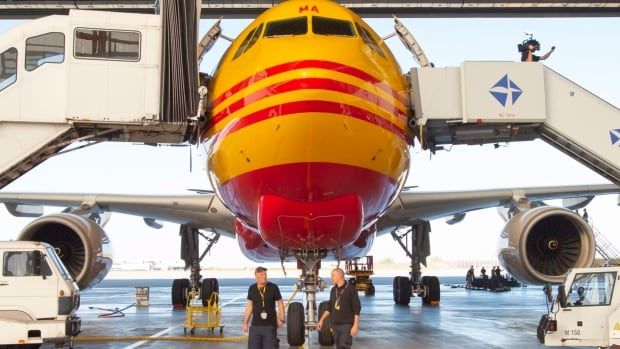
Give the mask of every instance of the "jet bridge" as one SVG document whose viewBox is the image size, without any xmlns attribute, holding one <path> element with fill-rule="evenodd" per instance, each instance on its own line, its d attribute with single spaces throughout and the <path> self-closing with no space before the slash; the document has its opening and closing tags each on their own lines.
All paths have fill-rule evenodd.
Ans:
<svg viewBox="0 0 620 349">
<path fill-rule="evenodd" d="M 160 14 L 136 14 L 79 10 L 71 10 L 68 15 L 55 15 L 34 20 L 17 26 L 0 35 L 0 145 L 2 152 L 0 159 L 0 189 L 49 157 L 59 152 L 69 144 L 80 141 L 100 142 L 110 140 L 153 144 L 166 143 L 180 143 L 191 139 L 193 128 L 199 114 L 197 33 L 200 8 L 192 1 L 163 0 Z"/>
<path fill-rule="evenodd" d="M 620 110 L 563 76 L 540 63 L 504 62 L 463 62 L 460 67 L 434 68 L 429 67 L 415 68 L 410 71 L 412 109 L 414 113 L 413 125 L 416 135 L 423 147 L 433 152 L 442 149 L 444 145 L 461 144 L 495 144 L 503 142 L 524 141 L 540 138 L 572 157 L 616 184 L 620 184 Z"/>
</svg>

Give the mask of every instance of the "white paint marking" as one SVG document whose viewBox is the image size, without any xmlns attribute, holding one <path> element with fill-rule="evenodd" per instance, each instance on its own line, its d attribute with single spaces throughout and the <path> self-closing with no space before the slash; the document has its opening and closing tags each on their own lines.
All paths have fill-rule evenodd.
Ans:
<svg viewBox="0 0 620 349">
<path fill-rule="evenodd" d="M 223 307 L 232 303 L 245 296 L 246 295 L 245 293 L 241 293 L 241 294 L 225 303 L 220 306 Z"/>
<path fill-rule="evenodd" d="M 172 330 L 177 328 L 181 326 L 177 325 L 161 331 L 149 337 L 150 338 L 155 338 L 160 337 L 166 334 Z M 144 344 L 148 343 L 148 341 L 141 341 L 125 347 L 122 349 L 133 349 L 138 347 Z"/>
<path fill-rule="evenodd" d="M 161 331 L 149 337 L 150 338 L 155 338 L 160 337 L 181 326 L 177 325 Z M 134 349 L 143 345 L 149 342 L 150 341 L 141 341 L 125 347 L 122 349 Z M 245 293 L 241 293 L 236 297 L 221 305 L 221 307 L 223 307 L 232 303 L 236 301 L 245 296 Z"/>
</svg>

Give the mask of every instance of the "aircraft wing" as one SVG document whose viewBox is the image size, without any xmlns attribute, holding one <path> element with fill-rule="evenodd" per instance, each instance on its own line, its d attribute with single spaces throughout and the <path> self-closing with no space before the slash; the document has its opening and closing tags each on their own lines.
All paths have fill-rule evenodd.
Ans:
<svg viewBox="0 0 620 349">
<path fill-rule="evenodd" d="M 8 193 L 0 192 L 0 202 L 4 203 L 10 213 L 15 216 L 26 217 L 37 217 L 43 213 L 42 206 L 72 207 L 77 213 L 84 212 L 116 212 L 143 217 L 148 224 L 155 220 L 159 220 L 181 224 L 188 224 L 200 228 L 210 228 L 217 229 L 220 234 L 234 236 L 234 216 L 212 192 L 200 195 L 168 196 L 89 194 L 23 193 Z"/>
<path fill-rule="evenodd" d="M 389 233 L 393 227 L 404 226 L 411 226 L 415 220 L 431 220 L 460 214 L 481 209 L 514 205 L 544 200 L 561 199 L 581 197 L 585 198 L 603 194 L 620 193 L 620 187 L 612 184 L 604 185 L 567 186 L 551 187 L 540 187 L 513 189 L 499 189 L 468 191 L 438 192 L 406 191 L 401 192 L 399 196 L 377 223 L 379 233 Z"/>
</svg>

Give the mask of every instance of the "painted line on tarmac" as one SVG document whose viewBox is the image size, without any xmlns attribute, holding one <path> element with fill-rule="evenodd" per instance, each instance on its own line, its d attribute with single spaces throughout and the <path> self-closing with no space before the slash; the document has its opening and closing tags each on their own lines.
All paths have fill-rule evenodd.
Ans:
<svg viewBox="0 0 620 349">
<path fill-rule="evenodd" d="M 177 325 L 161 331 L 149 337 L 150 338 L 157 338 L 162 336 L 179 327 L 182 327 L 179 325 Z M 150 341 L 141 341 L 125 347 L 122 349 L 134 349 L 143 345 L 149 342 Z M 223 307 L 232 303 L 236 301 L 245 296 L 245 293 L 241 293 L 236 297 L 222 304 L 221 307 Z"/>
<path fill-rule="evenodd" d="M 241 293 L 236 297 L 222 304 L 221 307 L 223 307 L 232 303 L 233 303 L 246 295 L 245 293 Z"/>
<path fill-rule="evenodd" d="M 155 338 L 160 337 L 164 335 L 172 330 L 177 328 L 181 326 L 179 325 L 175 325 L 177 326 L 168 327 L 170 328 L 161 331 L 149 337 L 150 338 Z M 141 341 L 125 347 L 122 349 L 133 349 L 145 344 L 149 342 L 147 341 Z"/>
</svg>

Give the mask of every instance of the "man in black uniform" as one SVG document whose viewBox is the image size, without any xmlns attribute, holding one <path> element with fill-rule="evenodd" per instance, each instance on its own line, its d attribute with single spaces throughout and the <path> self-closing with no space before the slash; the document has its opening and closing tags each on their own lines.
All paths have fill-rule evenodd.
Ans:
<svg viewBox="0 0 620 349">
<path fill-rule="evenodd" d="M 318 330 L 321 330 L 323 323 L 328 316 L 331 316 L 332 331 L 335 345 L 337 349 L 349 349 L 352 345 L 352 337 L 357 335 L 359 327 L 359 320 L 361 309 L 360 300 L 355 286 L 347 284 L 344 272 L 341 268 L 337 268 L 332 271 L 331 277 L 334 285 L 331 291 L 330 296 L 330 302 L 329 310 L 324 312 L 317 325 Z"/>
<path fill-rule="evenodd" d="M 243 322 L 243 331 L 248 332 L 249 321 L 252 316 L 252 322 L 249 328 L 248 349 L 273 349 L 275 346 L 277 329 L 283 326 L 285 317 L 284 310 L 284 305 L 280 291 L 277 285 L 267 281 L 266 269 L 263 267 L 257 267 L 255 273 L 256 283 L 249 287 L 247 298 L 248 302 L 245 310 Z M 278 306 L 277 316 L 276 313 L 276 302 Z"/>
</svg>

